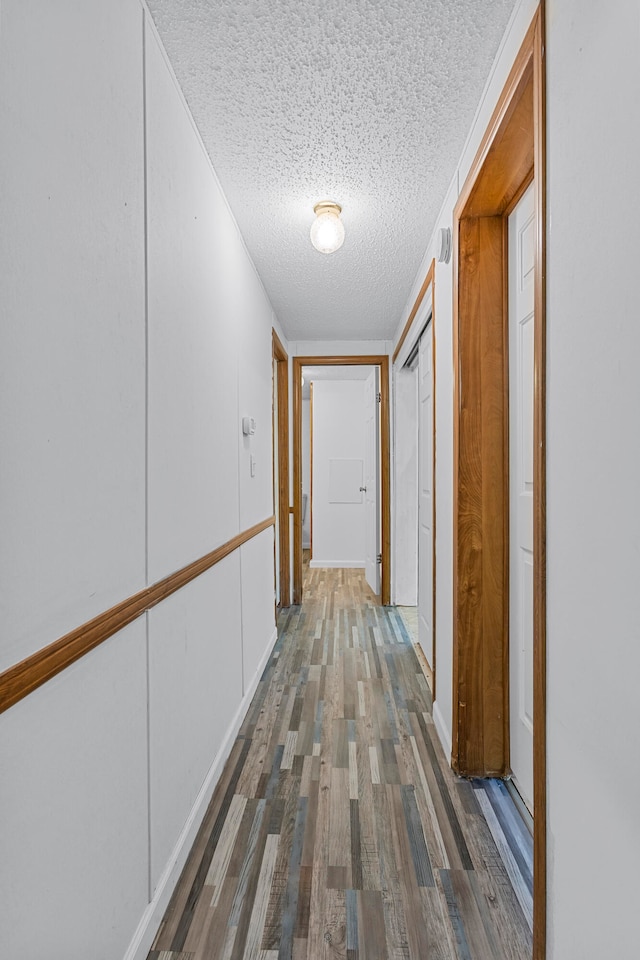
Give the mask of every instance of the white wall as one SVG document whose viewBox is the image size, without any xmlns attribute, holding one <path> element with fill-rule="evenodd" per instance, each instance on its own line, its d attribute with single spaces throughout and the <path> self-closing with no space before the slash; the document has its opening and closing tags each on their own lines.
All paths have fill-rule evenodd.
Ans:
<svg viewBox="0 0 640 960">
<path fill-rule="evenodd" d="M 364 340 L 358 341 L 315 340 L 311 341 L 293 341 L 289 342 L 290 356 L 355 356 L 388 355 L 392 345 L 391 341 L 382 341 Z"/>
<path fill-rule="evenodd" d="M 454 416 L 453 326 L 453 263 L 436 263 L 434 280 L 435 382 L 435 421 L 436 573 L 436 601 L 434 622 L 436 658 L 436 700 L 434 704 L 434 720 L 447 756 L 451 755 L 452 724 L 453 646 L 453 423 Z M 437 226 L 452 229 L 454 207 L 458 194 L 458 179 L 456 175 L 450 189 Z"/>
<path fill-rule="evenodd" d="M 146 698 L 146 631 L 143 619 L 136 621 L 0 716 L 0 919 L 0 954 L 4 957 L 20 956 L 28 960 L 41 960 L 44 956 L 112 959 L 121 957 L 148 903 L 147 709 Z"/>
<path fill-rule="evenodd" d="M 9 666 L 144 586 L 145 407 L 143 99 L 141 81 L 142 12 L 137 4 L 122 0 L 109 4 L 26 4 L 10 0 L 2 4 L 0 31 L 0 203 L 0 282 L 2 337 L 0 385 L 2 464 L 0 471 L 0 585 L 1 595 L 0 670 Z"/>
<path fill-rule="evenodd" d="M 365 459 L 365 380 L 319 380 L 314 382 L 313 393 L 313 548 L 312 566 L 365 566 L 365 519 L 364 494 L 359 503 L 329 503 L 329 460 L 334 459 Z"/>
<path fill-rule="evenodd" d="M 271 329 L 273 313 L 140 0 L 32 5 L 5 0 L 0 19 L 0 113 L 2 224 L 0 231 L 1 398 L 0 549 L 0 670 L 273 514 L 271 451 Z M 145 956 L 274 637 L 273 533 L 270 528 L 0 716 L 0 953 L 31 960 L 60 955 L 93 959 Z M 250 440 L 241 435 L 241 416 L 255 416 L 258 431 Z"/>
<path fill-rule="evenodd" d="M 553 0 L 548 9 L 548 398 L 548 808 L 550 875 L 550 959 L 632 956 L 637 952 L 637 870 L 640 842 L 636 799 L 640 790 L 637 677 L 640 671 L 640 512 L 637 505 L 640 468 L 640 377 L 640 336 L 637 283 L 640 205 L 636 186 L 640 133 L 639 13 L 637 4 L 617 0 L 605 6 Z M 605 247 L 602 239 L 612 230 L 613 246 Z"/>
</svg>

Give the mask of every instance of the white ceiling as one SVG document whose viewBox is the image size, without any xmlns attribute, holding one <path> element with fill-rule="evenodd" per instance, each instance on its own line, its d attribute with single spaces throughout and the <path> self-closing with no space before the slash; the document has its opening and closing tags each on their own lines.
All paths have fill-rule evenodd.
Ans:
<svg viewBox="0 0 640 960">
<path fill-rule="evenodd" d="M 451 179 L 496 52 L 516 0 L 146 0 L 214 166 L 284 332 L 291 339 L 390 339 L 397 325 Z M 342 204 L 346 236 L 342 249 L 329 256 L 314 251 L 308 238 L 315 202 L 330 198 Z"/>
</svg>

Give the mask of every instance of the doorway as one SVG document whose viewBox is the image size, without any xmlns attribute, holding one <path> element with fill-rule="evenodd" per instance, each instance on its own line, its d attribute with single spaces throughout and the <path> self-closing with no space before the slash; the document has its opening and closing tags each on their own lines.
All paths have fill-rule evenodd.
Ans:
<svg viewBox="0 0 640 960">
<path fill-rule="evenodd" d="M 390 603 L 390 451 L 389 414 L 389 358 L 385 356 L 351 356 L 293 357 L 293 448 L 294 524 L 293 603 L 300 603 L 302 598 L 303 552 L 303 490 L 302 485 L 303 463 L 303 404 L 302 381 L 304 367 L 374 367 L 377 372 L 379 387 L 378 391 L 380 460 L 379 508 L 374 506 L 373 510 L 379 518 L 380 528 L 378 539 L 380 544 L 379 553 L 375 558 L 375 564 L 379 569 L 379 594 L 384 605 Z M 360 468 L 352 462 L 360 457 L 335 456 L 332 476 L 333 492 L 339 497 L 344 482 L 350 489 L 353 485 L 353 472 Z M 313 522 L 313 501 L 311 507 L 311 519 L 313 532 L 311 541 L 315 555 L 318 543 L 318 524 Z M 317 384 L 314 393 L 314 408 L 317 403 Z M 362 473 L 362 482 L 357 486 L 367 487 Z M 367 458 L 362 456 L 362 469 Z M 358 491 L 361 498 L 366 491 Z"/>
<path fill-rule="evenodd" d="M 461 776 L 504 777 L 510 774 L 510 707 L 509 668 L 510 540 L 508 219 L 529 186 L 533 185 L 535 236 L 533 248 L 533 380 L 532 527 L 533 563 L 531 583 L 532 654 L 533 798 L 534 893 L 533 898 L 533 958 L 541 960 L 545 957 L 546 931 L 546 478 L 545 184 L 544 3 L 534 17 L 463 186 L 454 214 L 454 561 L 453 728 L 452 765 Z"/>
<path fill-rule="evenodd" d="M 365 569 L 366 580 L 374 594 L 380 594 L 380 578 L 378 558 L 380 552 L 379 367 L 364 365 L 321 365 L 302 367 L 302 522 L 304 558 L 312 568 L 361 567 Z"/>
<path fill-rule="evenodd" d="M 436 669 L 435 588 L 435 354 L 435 320 L 433 311 L 435 266 L 432 262 L 394 354 L 394 434 L 395 504 L 394 521 L 396 554 L 394 600 L 402 607 L 414 605 L 420 660 L 435 700 Z"/>
<path fill-rule="evenodd" d="M 276 607 L 288 607 L 290 603 L 290 522 L 289 499 L 289 453 L 288 356 L 275 330 L 272 329 L 272 382 L 273 436 L 272 459 L 275 530 L 274 559 L 275 581 L 274 587 Z"/>
</svg>

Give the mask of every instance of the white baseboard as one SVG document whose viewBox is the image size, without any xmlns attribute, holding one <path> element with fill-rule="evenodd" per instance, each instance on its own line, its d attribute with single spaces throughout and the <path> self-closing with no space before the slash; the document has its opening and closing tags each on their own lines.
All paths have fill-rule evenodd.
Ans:
<svg viewBox="0 0 640 960">
<path fill-rule="evenodd" d="M 449 763 L 452 755 L 452 743 L 451 736 L 439 707 L 437 699 L 433 705 L 433 718 L 435 727 L 446 757 Z"/>
<path fill-rule="evenodd" d="M 146 960 L 147 956 L 206 812 L 212 796 L 247 712 L 267 662 L 277 639 L 277 630 L 274 631 L 263 656 L 231 722 L 223 742 L 207 774 L 190 813 L 158 882 L 153 898 L 145 910 L 134 935 L 124 955 L 123 960 Z"/>
<path fill-rule="evenodd" d="M 360 568 L 365 569 L 365 561 L 325 561 L 311 560 L 309 566 L 312 568 Z"/>
</svg>

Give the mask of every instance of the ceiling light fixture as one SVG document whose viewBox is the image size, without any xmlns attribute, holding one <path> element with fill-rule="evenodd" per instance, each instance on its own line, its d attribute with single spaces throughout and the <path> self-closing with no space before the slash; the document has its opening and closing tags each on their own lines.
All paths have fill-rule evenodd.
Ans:
<svg viewBox="0 0 640 960">
<path fill-rule="evenodd" d="M 321 201 L 314 206 L 315 219 L 310 230 L 310 238 L 315 249 L 322 253 L 327 254 L 333 253 L 340 248 L 344 240 L 345 233 L 344 226 L 340 218 L 341 206 L 333 201 Z"/>
</svg>

